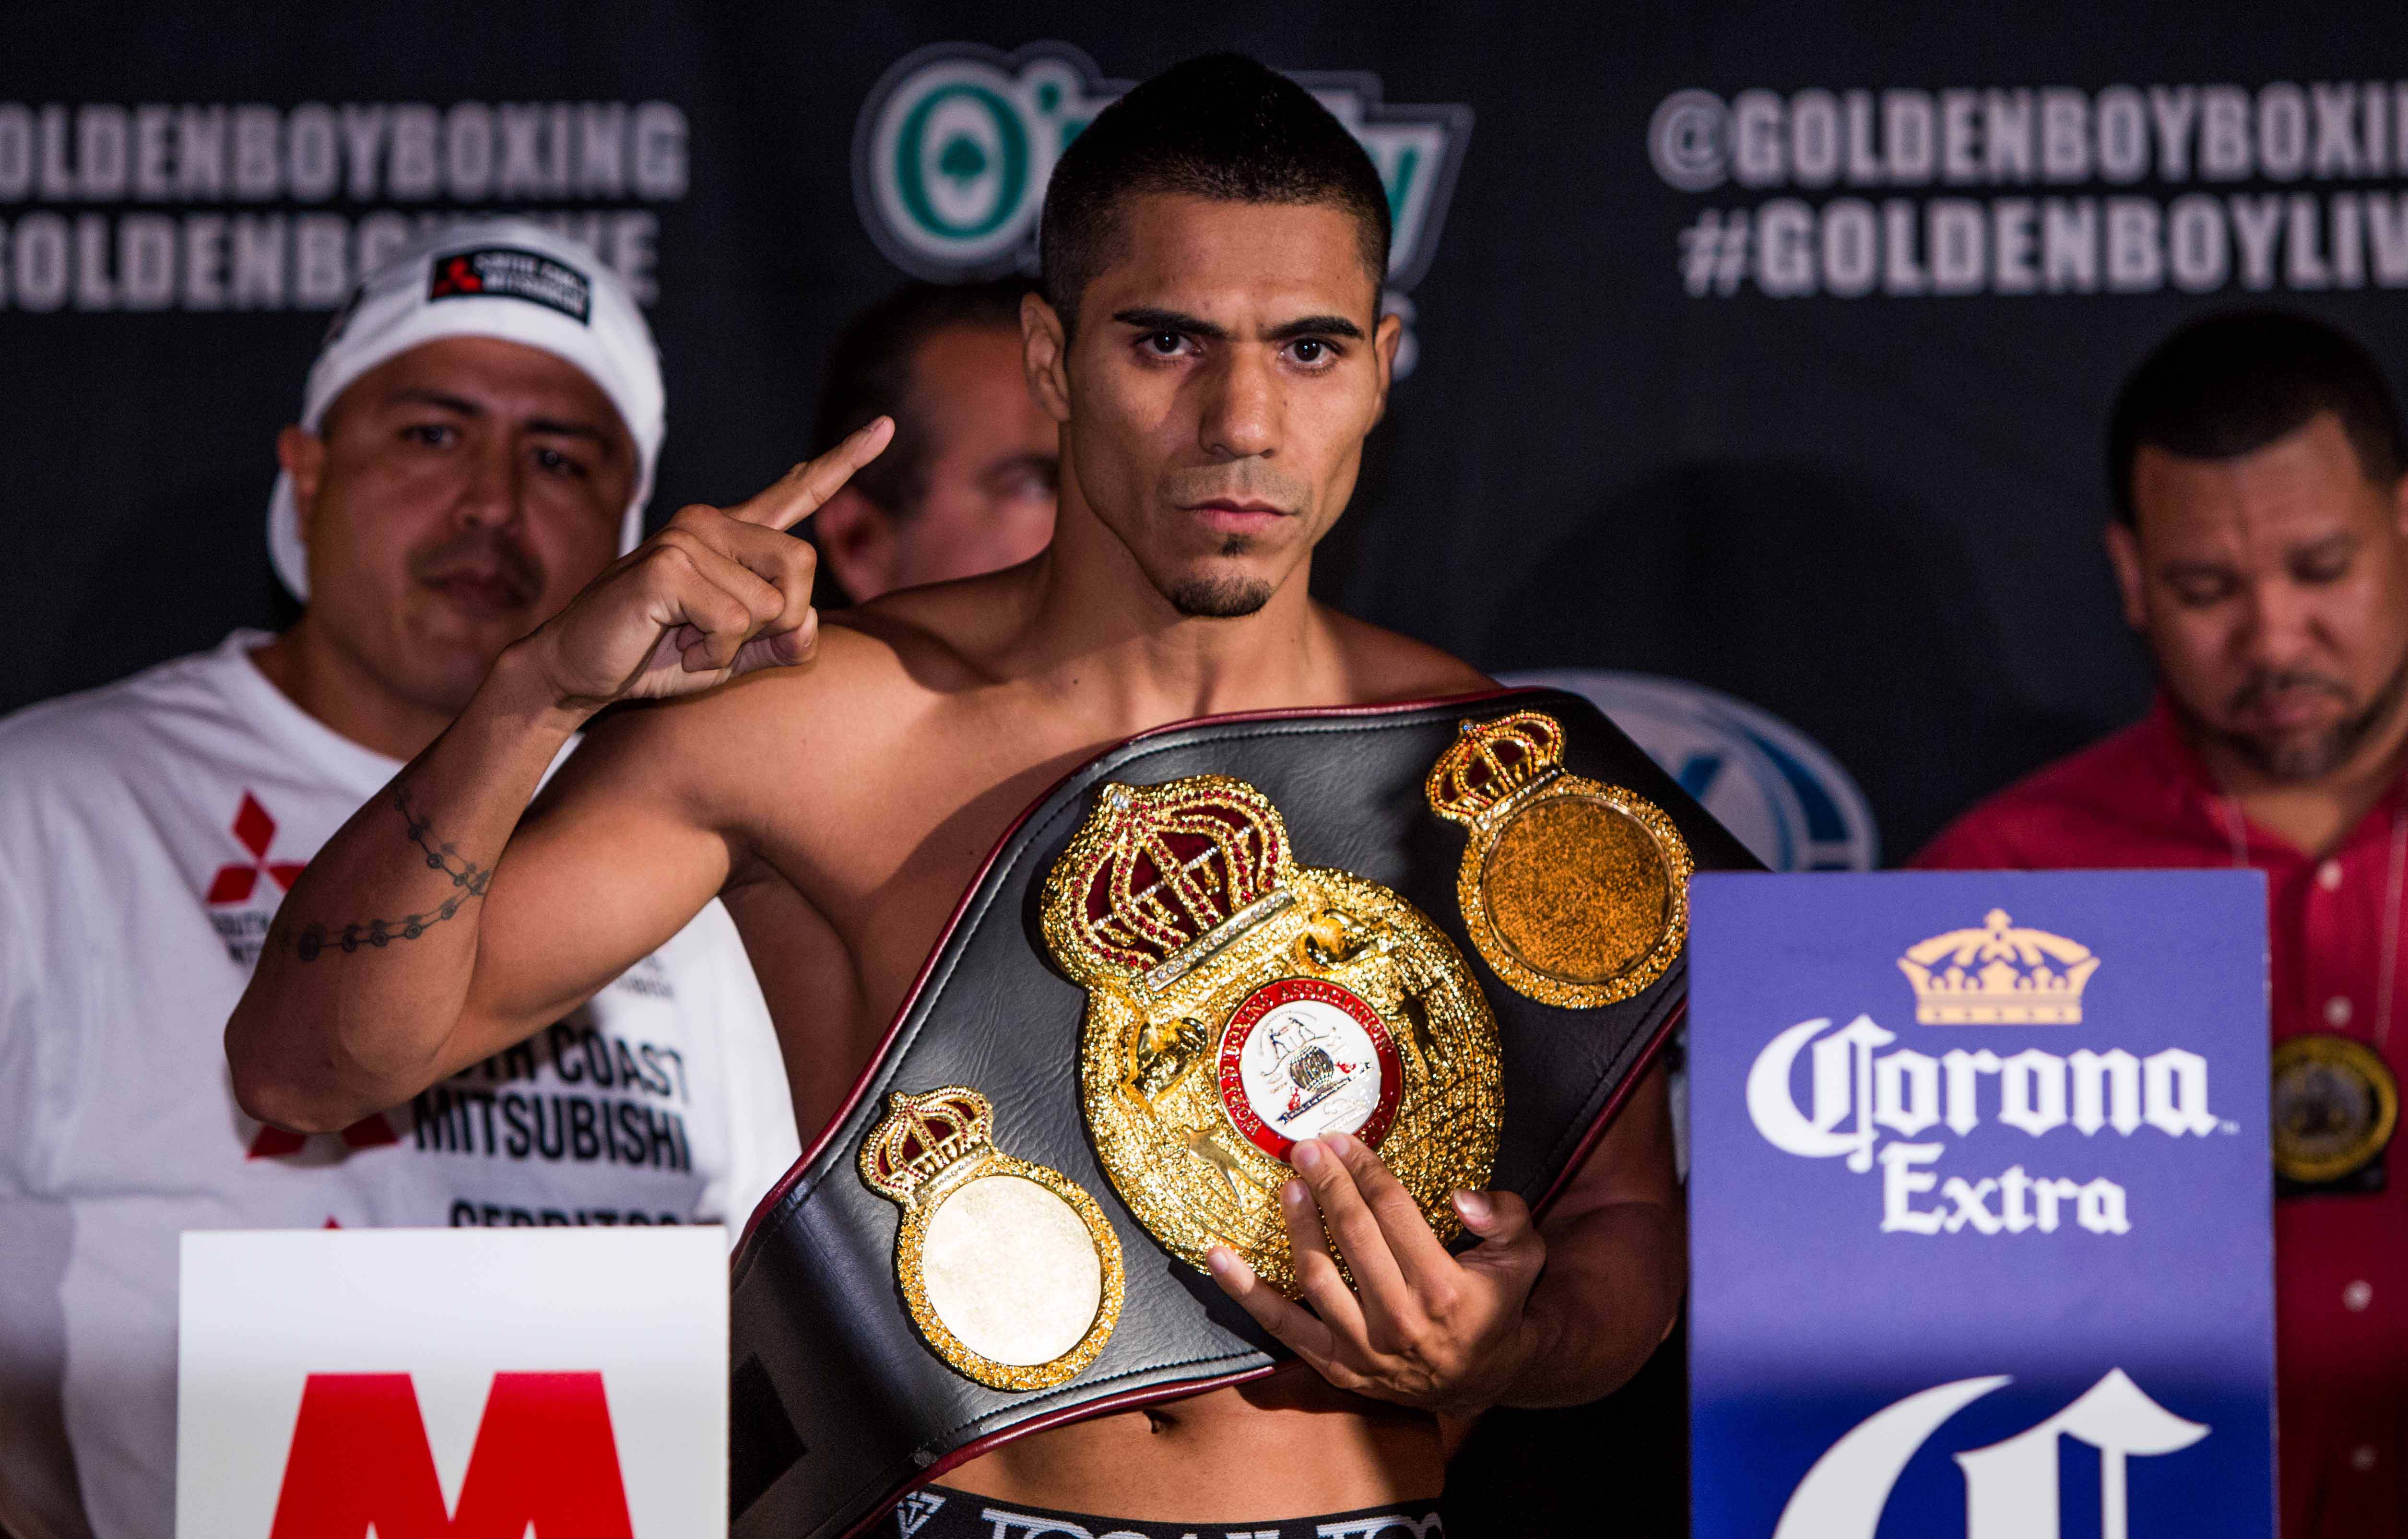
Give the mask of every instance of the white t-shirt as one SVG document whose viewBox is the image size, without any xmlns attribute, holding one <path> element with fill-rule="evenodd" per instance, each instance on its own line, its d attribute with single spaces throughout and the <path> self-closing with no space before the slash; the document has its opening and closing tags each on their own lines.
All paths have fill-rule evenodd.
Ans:
<svg viewBox="0 0 2408 1539">
<path fill-rule="evenodd" d="M 306 860 L 400 768 L 312 719 L 271 684 L 248 656 L 267 636 L 239 630 L 218 648 L 0 720 L 0 1523 L 22 1539 L 169 1539 L 174 1503 L 178 1235 L 189 1229 L 741 1222 L 798 1153 L 787 1083 L 759 989 L 727 914 L 717 903 L 579 1011 L 516 1047 L 342 1133 L 299 1138 L 249 1120 L 235 1104 L 222 1038 L 282 894 Z"/>
</svg>

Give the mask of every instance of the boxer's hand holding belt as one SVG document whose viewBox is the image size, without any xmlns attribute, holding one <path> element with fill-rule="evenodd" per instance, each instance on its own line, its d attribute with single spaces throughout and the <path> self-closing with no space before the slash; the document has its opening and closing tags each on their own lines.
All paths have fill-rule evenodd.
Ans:
<svg viewBox="0 0 2408 1539">
<path fill-rule="evenodd" d="M 1546 1247 L 1522 1198 L 1503 1191 L 1453 1193 L 1455 1210 L 1483 1244 L 1458 1256 L 1445 1249 L 1408 1190 L 1361 1140 L 1339 1134 L 1297 1143 L 1290 1160 L 1300 1175 L 1282 1187 L 1281 1204 L 1307 1310 L 1263 1281 L 1229 1248 L 1216 1245 L 1208 1255 L 1213 1277 L 1254 1320 L 1339 1388 L 1449 1414 L 1472 1415 L 1497 1404 L 1527 1365 L 1533 1347 L 1525 1305 L 1545 1260 Z M 1350 1289 L 1325 1236 L 1325 1222 L 1357 1286 Z"/>
<path fill-rule="evenodd" d="M 855 432 L 826 454 L 798 466 L 754 497 L 725 510 L 695 504 L 680 510 L 661 531 L 608 568 L 522 646 L 561 707 L 590 712 L 619 699 L 667 698 L 697 692 L 757 669 L 802 663 L 816 650 L 819 619 L 810 604 L 816 553 L 786 531 L 819 507 L 888 444 L 893 422 L 882 416 Z"/>
</svg>

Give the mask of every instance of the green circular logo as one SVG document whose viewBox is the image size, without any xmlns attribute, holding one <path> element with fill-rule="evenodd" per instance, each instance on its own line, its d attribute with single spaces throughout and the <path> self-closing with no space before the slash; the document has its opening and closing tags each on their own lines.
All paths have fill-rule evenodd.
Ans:
<svg viewBox="0 0 2408 1539">
<path fill-rule="evenodd" d="M 930 92 L 908 111 L 896 140 L 893 165 L 896 190 L 910 218 L 929 234 L 949 240 L 971 241 L 996 233 L 1015 216 L 1029 187 L 1029 137 L 1011 104 L 990 89 L 973 82 L 955 81 Z M 994 184 L 983 213 L 971 218 L 951 217 L 940 207 L 931 178 L 941 179 L 962 192 L 990 179 Z M 940 110 L 954 101 L 971 102 L 994 127 L 992 148 L 957 122 L 936 123 Z"/>
</svg>

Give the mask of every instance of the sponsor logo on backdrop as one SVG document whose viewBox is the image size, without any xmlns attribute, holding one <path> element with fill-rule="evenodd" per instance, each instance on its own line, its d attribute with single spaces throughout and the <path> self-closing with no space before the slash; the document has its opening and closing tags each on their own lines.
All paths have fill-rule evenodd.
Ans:
<svg viewBox="0 0 2408 1539">
<path fill-rule="evenodd" d="M 1503 683 L 1566 689 L 1587 698 L 1767 865 L 1774 870 L 1869 870 L 1878 865 L 1879 835 L 1868 802 L 1845 769 L 1823 747 L 1787 722 L 1726 693 L 1684 681 L 1642 673 L 1582 669 L 1549 669 L 1500 674 Z"/>
<path fill-rule="evenodd" d="M 2095 91 L 2046 86 L 1743 90 L 1729 97 L 1694 87 L 1667 94 L 1647 124 L 1646 150 L 1661 180 L 1681 193 L 1713 196 L 1677 234 L 1674 268 L 1689 295 L 1728 297 L 1750 289 L 1771 297 L 2316 291 L 2408 287 L 2408 80 L 2274 81 L 2258 83 L 2113 85 Z"/>
<path fill-rule="evenodd" d="M 853 142 L 855 196 L 865 226 L 883 253 L 904 270 L 936 281 L 958 280 L 1035 270 L 1037 233 L 1045 186 L 1062 149 L 1134 82 L 1106 78 L 1086 53 L 1068 44 L 1042 41 L 1009 53 L 973 44 L 940 44 L 913 52 L 890 68 L 862 106 Z M 1405 296 L 1425 273 L 1435 251 L 1473 118 L 1468 105 L 1386 105 L 1380 78 L 1367 72 L 1293 74 L 1363 143 L 1386 188 L 1394 231 L 1385 305 L 1405 319 L 1408 336 L 1396 366 L 1399 377 L 1411 370 L 1412 306 Z"/>
<path fill-rule="evenodd" d="M 1691 1105 L 1700 1153 L 1691 1178 L 1693 1485 L 1698 1532 L 1796 1539 L 2113 1539 L 2140 1534 L 2268 1538 L 2272 1503 L 2273 1299 L 2267 1150 L 2263 881 L 2255 872 L 1985 872 L 1786 876 L 1704 873 L 1692 885 Z"/>
<path fill-rule="evenodd" d="M 658 100 L 601 102 L 261 104 L 0 104 L 0 308 L 32 311 L 334 309 L 359 278 L 424 226 L 465 213 L 521 212 L 587 244 L 648 304 L 657 295 L 658 205 L 684 198 L 689 185 L 689 128 L 680 106 Z"/>
<path fill-rule="evenodd" d="M 1906 1142 L 1928 1134 L 1970 1135 L 1988 1120 L 2038 1140 L 2059 1134 L 2202 1138 L 2239 1129 L 2210 1109 L 2209 1063 L 2198 1054 L 2172 1046 L 2141 1057 L 2122 1048 L 2055 1052 L 2033 1046 L 2004 1057 L 1975 1040 L 1935 1056 L 1897 1045 L 1899 1036 L 1862 1013 L 1842 1027 L 1822 1016 L 1791 1025 L 1759 1050 L 1746 1081 L 1747 1115 L 1758 1133 L 1777 1150 L 1806 1158 L 1841 1158 L 1855 1174 L 1882 1169 L 1880 1230 L 1886 1234 L 2050 1234 L 2071 1225 L 2099 1235 L 2125 1235 L 2134 1228 L 2126 1188 L 2113 1180 L 2032 1173 L 2019 1160 L 1995 1176 L 1940 1175 L 1934 1169 L 1949 1151 L 1945 1141 Z M 2003 910 L 1991 910 L 1979 926 L 1950 930 L 1907 946 L 1897 963 L 1912 988 L 1919 1025 L 2079 1025 L 2083 992 L 2103 960 L 2077 941 L 2015 923 Z M 1801 1106 L 1795 1081 L 1801 1057 L 1807 1060 L 1808 1099 Z"/>
<path fill-rule="evenodd" d="M 2096 1454 L 2100 1513 L 2097 1532 L 2119 1538 L 2130 1532 L 2127 1460 L 2178 1452 L 2210 1435 L 2210 1427 L 2180 1417 L 2156 1402 L 2120 1369 L 2114 1369 L 2056 1415 L 2005 1440 L 1952 1455 L 1964 1479 L 1965 1531 L 1975 1539 L 2059 1539 L 2064 1441 L 2078 1443 Z M 1872 1539 L 1906 1465 L 1958 1410 L 2013 1381 L 2010 1375 L 1986 1375 L 1945 1383 L 1899 1400 L 1856 1426 L 1820 1458 L 1785 1503 L 1772 1539 Z"/>
</svg>

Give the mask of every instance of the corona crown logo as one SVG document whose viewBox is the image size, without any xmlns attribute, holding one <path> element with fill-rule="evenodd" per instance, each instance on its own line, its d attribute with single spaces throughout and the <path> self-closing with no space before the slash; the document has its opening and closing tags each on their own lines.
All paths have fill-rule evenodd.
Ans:
<svg viewBox="0 0 2408 1539">
<path fill-rule="evenodd" d="M 1898 962 L 1917 994 L 1917 1020 L 1923 1024 L 2073 1024 L 2082 1021 L 2082 995 L 2100 961 L 2086 945 L 2042 930 L 2014 926 L 2003 909 L 1986 913 L 1983 928 L 1954 930 L 1916 943 Z"/>
</svg>

